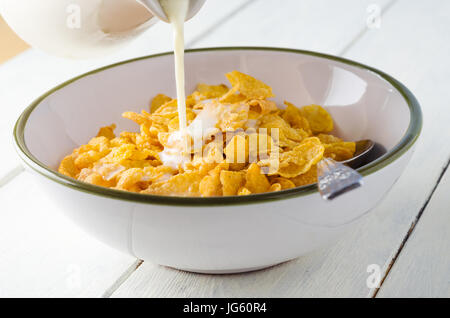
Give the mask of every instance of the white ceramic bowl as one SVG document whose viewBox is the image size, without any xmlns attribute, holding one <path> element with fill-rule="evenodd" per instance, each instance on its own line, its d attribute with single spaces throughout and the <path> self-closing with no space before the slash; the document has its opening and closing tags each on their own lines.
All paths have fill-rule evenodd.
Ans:
<svg viewBox="0 0 450 318">
<path fill-rule="evenodd" d="M 61 210 L 82 228 L 107 244 L 141 259 L 189 271 L 215 273 L 246 271 L 266 267 L 298 257 L 323 245 L 334 241 L 377 205 L 398 178 L 408 162 L 421 129 L 422 115 L 417 101 L 407 88 L 391 77 L 375 69 L 341 58 L 305 51 L 269 48 L 212 48 L 186 51 L 187 92 L 192 91 L 197 83 L 226 83 L 224 74 L 235 69 L 250 74 L 272 86 L 277 104 L 287 100 L 299 106 L 315 103 L 325 106 L 331 113 L 336 123 L 335 133 L 348 140 L 371 139 L 382 145 L 388 152 L 359 170 L 364 176 L 364 186 L 330 202 L 322 200 L 314 185 L 279 192 L 238 197 L 196 198 L 180 198 L 137 194 L 103 188 L 77 181 L 55 172 L 62 157 L 94 136 L 100 126 L 117 123 L 119 131 L 126 129 L 137 130 L 137 126 L 120 116 L 123 111 L 131 110 L 136 111 L 146 108 L 151 97 L 160 92 L 175 97 L 175 86 L 172 53 L 166 53 L 136 59 L 105 67 L 83 75 L 60 85 L 40 98 L 27 108 L 18 120 L 14 132 L 18 153 L 51 197 L 60 204 Z"/>
</svg>

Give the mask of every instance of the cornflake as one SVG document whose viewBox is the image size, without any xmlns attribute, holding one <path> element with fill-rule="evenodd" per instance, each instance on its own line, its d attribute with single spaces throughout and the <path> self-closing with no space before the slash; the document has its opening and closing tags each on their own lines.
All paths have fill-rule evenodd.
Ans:
<svg viewBox="0 0 450 318">
<path fill-rule="evenodd" d="M 205 197 L 218 196 L 236 196 L 286 190 L 317 182 L 316 164 L 325 156 L 339 161 L 353 158 L 355 151 L 355 143 L 345 141 L 331 134 L 334 126 L 332 116 L 320 105 L 307 105 L 300 108 L 287 101 L 280 107 L 270 98 L 274 97 L 271 87 L 259 80 L 236 70 L 226 74 L 230 87 L 223 84 L 198 84 L 195 91 L 186 98 L 187 133 L 183 136 L 179 130 L 177 100 L 163 94 L 156 95 L 149 104 L 149 108 L 140 112 L 125 112 L 122 116 L 135 122 L 139 128 L 138 132 L 122 131 L 118 136 L 113 131 L 117 128 L 114 124 L 100 128 L 97 135 L 86 144 L 79 147 L 62 159 L 58 171 L 62 174 L 97 186 L 152 195 Z"/>
</svg>

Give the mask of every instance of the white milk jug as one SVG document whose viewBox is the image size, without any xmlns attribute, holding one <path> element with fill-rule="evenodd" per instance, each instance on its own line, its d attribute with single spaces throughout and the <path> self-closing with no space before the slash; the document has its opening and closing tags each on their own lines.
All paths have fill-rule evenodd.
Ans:
<svg viewBox="0 0 450 318">
<path fill-rule="evenodd" d="M 89 58 L 107 54 L 125 45 L 145 31 L 160 19 L 167 21 L 165 14 L 160 5 L 159 0 L 0 0 L 0 11 L 3 17 L 19 36 L 32 46 L 39 48 L 51 54 L 64 57 L 79 58 Z M 192 17 L 201 7 L 206 0 L 178 0 L 182 1 L 189 1 L 189 11 L 186 20 Z"/>
</svg>

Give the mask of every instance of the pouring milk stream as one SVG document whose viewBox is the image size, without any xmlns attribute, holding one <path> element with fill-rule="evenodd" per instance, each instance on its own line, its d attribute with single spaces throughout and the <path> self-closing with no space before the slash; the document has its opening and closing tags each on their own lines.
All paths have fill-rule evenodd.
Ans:
<svg viewBox="0 0 450 318">
<path fill-rule="evenodd" d="M 186 135 L 186 105 L 184 63 L 184 22 L 189 19 L 198 12 L 206 0 L 0 0 L 0 8 L 2 15 L 9 25 L 28 43 L 51 54 L 68 58 L 87 58 L 105 55 L 127 44 L 157 22 L 158 18 L 172 25 L 174 37 L 175 73 L 178 106 L 180 137 Z"/>
<path fill-rule="evenodd" d="M 126 44 L 154 24 L 158 18 L 172 24 L 174 41 L 175 73 L 177 97 L 177 106 L 179 121 L 179 130 L 171 135 L 169 139 L 169 147 L 165 147 L 160 156 L 164 164 L 175 168 L 184 162 L 186 156 L 191 154 L 188 142 L 188 135 L 192 136 L 194 140 L 194 151 L 198 137 L 198 126 L 202 131 L 204 123 L 209 129 L 214 128 L 217 121 L 217 116 L 208 105 L 204 105 L 203 109 L 189 127 L 187 127 L 184 61 L 184 22 L 192 17 L 199 10 L 206 0 L 0 0 L 0 12 L 8 24 L 28 43 L 52 54 L 66 57 L 83 58 L 104 55 Z M 332 186 L 336 188 L 339 184 L 335 182 Z"/>
<path fill-rule="evenodd" d="M 171 0 L 160 0 L 161 5 L 165 12 L 173 28 L 174 44 L 175 68 L 175 73 L 177 96 L 179 123 L 179 128 L 183 136 L 187 128 L 186 116 L 186 104 L 185 83 L 184 60 L 184 24 L 188 10 L 189 1 Z"/>
</svg>

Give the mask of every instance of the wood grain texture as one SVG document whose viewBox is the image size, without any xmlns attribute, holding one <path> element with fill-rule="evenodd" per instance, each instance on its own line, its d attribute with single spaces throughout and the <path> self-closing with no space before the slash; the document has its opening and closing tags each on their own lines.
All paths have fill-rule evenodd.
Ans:
<svg viewBox="0 0 450 318">
<path fill-rule="evenodd" d="M 447 83 L 450 65 L 446 58 L 450 52 L 450 44 L 444 41 L 450 21 L 447 17 L 450 3 L 444 0 L 433 1 L 433 6 L 420 0 L 408 1 L 397 1 L 383 17 L 381 28 L 369 30 L 348 49 L 346 56 L 380 68 L 404 81 L 417 95 L 423 106 L 425 121 L 424 131 L 412 161 L 396 185 L 385 199 L 359 226 L 334 246 L 267 270 L 248 274 L 216 276 L 200 275 L 181 272 L 145 262 L 113 295 L 117 297 L 163 297 L 172 296 L 179 297 L 190 296 L 254 297 L 263 296 L 312 297 L 316 296 L 347 297 L 371 297 L 375 291 L 367 287 L 367 265 L 376 264 L 385 272 L 422 207 L 427 200 L 450 154 L 450 146 L 446 142 L 447 136 L 443 131 L 450 119 L 450 113 L 446 104 L 450 96 Z M 245 12 L 249 18 L 254 12 Z"/>
<path fill-rule="evenodd" d="M 0 119 L 0 144 L 2 148 L 2 156 L 0 156 L 0 187 L 3 178 L 16 168 L 19 162 L 12 144 L 12 130 L 16 120 L 22 111 L 34 100 L 45 92 L 69 79 L 99 67 L 128 59 L 172 50 L 172 31 L 170 25 L 159 21 L 144 34 L 119 52 L 98 59 L 78 60 L 71 60 L 53 57 L 35 49 L 29 50 L 0 66 L 0 108 L 2 112 Z M 239 9 L 254 0 L 227 0 L 226 7 L 221 0 L 209 0 L 196 16 L 186 23 L 185 33 L 187 44 L 192 39 L 197 39 L 207 34 L 209 29 L 213 29 L 225 19 Z"/>
<path fill-rule="evenodd" d="M 2 205 L 0 216 L 0 297 L 100 297 L 109 288 L 114 285 L 117 279 L 131 268 L 135 268 L 136 260 L 132 257 L 121 253 L 97 241 L 90 237 L 61 215 L 58 207 L 54 205 L 50 195 L 42 192 L 29 173 L 24 172 L 0 190 L 0 201 Z"/>
<path fill-rule="evenodd" d="M 417 225 L 402 250 L 398 259 L 391 270 L 377 296 L 378 297 L 450 297 L 450 233 L 449 229 L 450 219 L 450 196 L 448 195 L 450 191 L 450 170 L 447 170 L 433 196 L 423 213 Z"/>
</svg>

